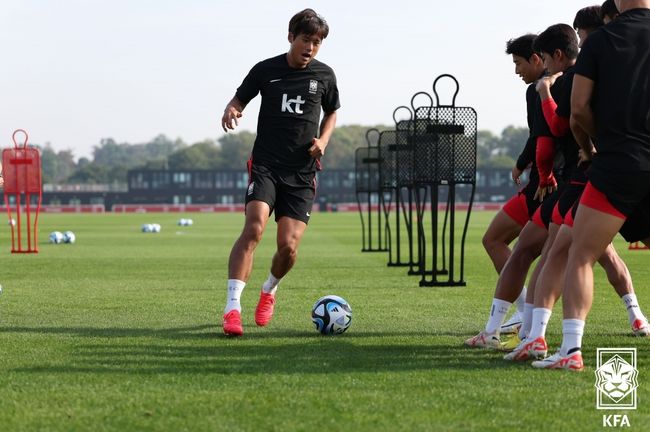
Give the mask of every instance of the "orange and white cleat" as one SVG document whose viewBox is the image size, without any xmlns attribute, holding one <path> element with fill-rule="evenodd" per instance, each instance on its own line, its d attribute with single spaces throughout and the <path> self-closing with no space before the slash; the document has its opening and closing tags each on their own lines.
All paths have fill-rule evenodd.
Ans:
<svg viewBox="0 0 650 432">
<path fill-rule="evenodd" d="M 474 337 L 465 340 L 464 345 L 471 347 L 476 347 L 488 349 L 501 350 L 501 342 L 499 337 L 495 334 L 489 334 L 482 331 Z"/>
<path fill-rule="evenodd" d="M 505 355 L 503 360 L 516 361 L 525 361 L 533 359 L 541 359 L 546 356 L 548 348 L 544 337 L 539 337 L 531 341 L 527 340 L 522 341 L 513 351 Z"/>
<path fill-rule="evenodd" d="M 561 355 L 559 351 L 557 353 L 542 360 L 532 362 L 531 364 L 534 368 L 543 369 L 562 369 L 572 371 L 581 371 L 584 369 L 584 365 L 582 355 L 580 351 L 577 351 L 565 356 Z"/>
<path fill-rule="evenodd" d="M 635 336 L 644 337 L 650 335 L 650 326 L 647 319 L 636 319 L 632 324 L 632 331 Z"/>
</svg>

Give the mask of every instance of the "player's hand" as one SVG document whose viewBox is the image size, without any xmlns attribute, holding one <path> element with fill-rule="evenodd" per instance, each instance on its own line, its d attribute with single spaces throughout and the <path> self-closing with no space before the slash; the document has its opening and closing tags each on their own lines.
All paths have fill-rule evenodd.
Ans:
<svg viewBox="0 0 650 432">
<path fill-rule="evenodd" d="M 228 129 L 233 130 L 238 124 L 238 119 L 242 117 L 242 112 L 232 105 L 228 105 L 224 111 L 222 119 L 222 127 L 225 132 L 228 132 Z"/>
<path fill-rule="evenodd" d="M 309 153 L 311 157 L 315 159 L 319 159 L 324 155 L 325 151 L 326 143 L 325 143 L 321 140 L 318 138 L 313 138 L 312 141 L 312 145 L 308 150 Z"/>
<path fill-rule="evenodd" d="M 542 93 L 543 89 L 549 91 L 555 82 L 557 78 L 563 74 L 563 72 L 559 72 L 552 75 L 548 75 L 541 78 L 537 81 L 535 86 L 537 93 Z"/>
<path fill-rule="evenodd" d="M 553 179 L 554 183 L 555 184 L 544 186 L 540 185 L 537 189 L 535 194 L 534 196 L 534 200 L 538 200 L 538 201 L 542 202 L 544 198 L 551 194 L 557 190 L 557 185 Z"/>
<path fill-rule="evenodd" d="M 517 185 L 521 185 L 520 175 L 521 176 L 523 172 L 523 171 L 518 169 L 516 166 L 514 167 L 513 168 L 511 174 L 512 179 L 515 183 Z"/>
</svg>

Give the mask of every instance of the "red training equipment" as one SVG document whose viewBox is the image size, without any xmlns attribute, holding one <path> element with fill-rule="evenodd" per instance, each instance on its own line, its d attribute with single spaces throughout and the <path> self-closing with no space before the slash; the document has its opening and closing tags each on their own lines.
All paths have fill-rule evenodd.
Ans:
<svg viewBox="0 0 650 432">
<path fill-rule="evenodd" d="M 14 148 L 3 149 L 2 155 L 4 186 L 4 197 L 11 227 L 12 243 L 12 253 L 38 253 L 37 234 L 38 215 L 41 207 L 42 195 L 41 163 L 38 148 L 27 148 L 28 135 L 26 131 L 19 129 L 13 132 L 12 138 L 14 143 Z M 23 210 L 26 217 L 26 224 L 25 231 L 27 239 L 27 248 L 23 250 L 22 233 L 23 229 L 22 218 Z M 20 131 L 26 136 L 21 147 L 16 141 L 16 136 Z M 34 221 L 32 226 L 32 199 L 35 195 L 37 199 Z M 15 206 L 16 214 L 15 225 L 12 216 L 12 206 Z M 21 204 L 21 198 L 24 194 L 24 210 Z M 10 197 L 14 197 L 14 202 L 10 204 Z"/>
</svg>

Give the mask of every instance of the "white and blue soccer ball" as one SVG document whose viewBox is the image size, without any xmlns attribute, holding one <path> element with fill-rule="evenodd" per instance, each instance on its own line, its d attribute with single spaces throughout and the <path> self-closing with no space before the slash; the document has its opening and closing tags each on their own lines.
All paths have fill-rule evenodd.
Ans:
<svg viewBox="0 0 650 432">
<path fill-rule="evenodd" d="M 59 244 L 64 242 L 64 234 L 59 231 L 53 231 L 49 236 L 49 242 L 55 244 Z"/>
<path fill-rule="evenodd" d="M 325 335 L 335 335 L 343 333 L 350 327 L 352 319 L 352 309 L 348 302 L 344 299 L 335 295 L 327 295 L 317 300 L 312 309 L 311 317 L 317 331 Z"/>
<path fill-rule="evenodd" d="M 141 230 L 144 233 L 149 233 L 153 232 L 153 225 L 149 223 L 147 223 L 142 225 Z"/>
<path fill-rule="evenodd" d="M 156 223 L 150 225 L 152 225 L 152 232 L 157 233 L 159 233 L 161 230 L 161 225 Z"/>
<path fill-rule="evenodd" d="M 63 233 L 64 241 L 66 243 L 71 244 L 75 243 L 76 239 L 76 235 L 71 231 L 67 231 Z"/>
<path fill-rule="evenodd" d="M 182 218 L 178 221 L 178 225 L 181 226 L 189 226 L 193 225 L 193 220 L 191 219 Z"/>
</svg>

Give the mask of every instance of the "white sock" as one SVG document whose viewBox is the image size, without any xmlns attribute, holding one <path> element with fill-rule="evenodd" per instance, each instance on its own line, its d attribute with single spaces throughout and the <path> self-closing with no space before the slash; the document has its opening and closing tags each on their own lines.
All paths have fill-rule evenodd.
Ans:
<svg viewBox="0 0 650 432">
<path fill-rule="evenodd" d="M 225 307 L 224 314 L 229 312 L 234 309 L 241 312 L 241 308 L 240 299 L 246 283 L 240 280 L 234 279 L 228 279 L 227 298 L 227 302 Z"/>
<path fill-rule="evenodd" d="M 645 318 L 638 304 L 637 296 L 633 293 L 622 296 L 621 298 L 627 310 L 630 325 L 637 319 L 643 319 Z"/>
<path fill-rule="evenodd" d="M 493 300 L 490 313 L 490 317 L 487 323 L 485 328 L 485 332 L 491 334 L 500 334 L 500 328 L 504 321 L 508 310 L 512 304 L 512 303 L 502 300 L 493 297 Z"/>
<path fill-rule="evenodd" d="M 529 334 L 529 340 L 533 340 L 539 337 L 545 337 L 545 334 L 548 323 L 552 314 L 552 310 L 544 308 L 534 308 L 532 312 L 532 316 L 531 327 Z"/>
<path fill-rule="evenodd" d="M 519 337 L 521 340 L 525 339 L 530 332 L 532 324 L 532 317 L 534 306 L 534 304 L 529 303 L 525 303 L 524 308 L 523 319 L 522 324 L 519 331 Z"/>
<path fill-rule="evenodd" d="M 522 313 L 524 312 L 526 295 L 527 295 L 527 289 L 525 285 L 524 285 L 520 294 L 516 300 L 515 299 L 515 304 L 518 311 L 518 312 Z"/>
<path fill-rule="evenodd" d="M 278 287 L 281 278 L 278 278 L 274 277 L 272 273 L 269 273 L 268 279 L 263 283 L 262 290 L 265 293 L 269 293 L 273 295 L 275 295 L 275 293 Z"/>
<path fill-rule="evenodd" d="M 564 356 L 568 355 L 570 351 L 580 350 L 581 346 L 582 338 L 584 331 L 585 321 L 576 319 L 563 319 L 563 338 L 560 350 L 560 354 Z"/>
</svg>

